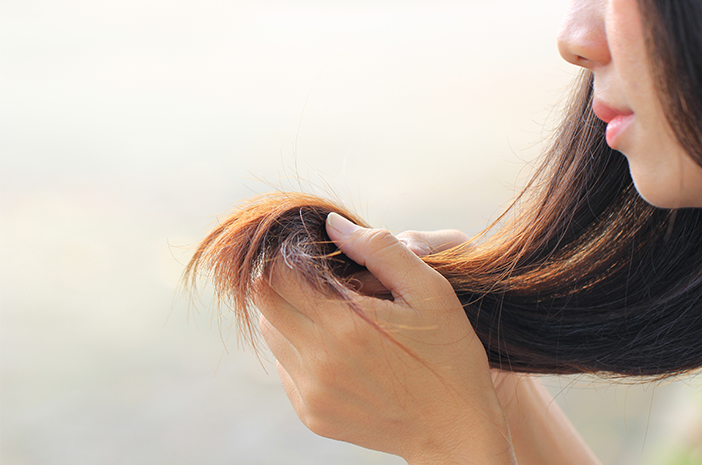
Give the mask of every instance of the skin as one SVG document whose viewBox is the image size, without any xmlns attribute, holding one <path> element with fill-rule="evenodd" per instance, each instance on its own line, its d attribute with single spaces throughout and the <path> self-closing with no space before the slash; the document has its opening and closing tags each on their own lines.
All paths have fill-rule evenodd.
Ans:
<svg viewBox="0 0 702 465">
<path fill-rule="evenodd" d="M 480 463 L 534 465 L 599 463 L 537 378 L 489 369 L 486 355 L 448 282 L 415 256 L 466 242 L 466 236 L 457 231 L 408 232 L 394 238 L 388 231 L 359 228 L 333 213 L 326 226 L 330 237 L 346 255 L 368 268 L 372 275 L 353 303 L 371 320 L 382 326 L 406 351 L 382 335 L 376 328 L 349 313 L 349 304 L 316 293 L 296 280 L 295 271 L 283 265 L 276 266 L 267 285 L 262 285 L 257 298 L 262 333 L 276 358 L 282 383 L 298 416 L 312 431 L 320 435 L 399 455 L 411 465 Z M 558 38 L 559 50 L 567 61 L 590 70 L 595 74 L 595 113 L 607 122 L 617 115 L 630 115 L 623 130 L 607 141 L 627 157 L 636 187 L 647 201 L 661 207 L 702 206 L 702 170 L 679 145 L 662 111 L 652 79 L 636 0 L 574 0 L 565 18 Z"/>
<path fill-rule="evenodd" d="M 492 368 L 491 373 L 492 382 L 505 413 L 510 431 L 513 450 L 520 465 L 545 465 L 568 464 L 595 465 L 601 463 L 580 436 L 550 394 L 537 377 L 513 373 Z M 397 235 L 398 239 L 417 255 L 423 255 L 467 243 L 470 237 L 458 230 L 442 230 L 431 232 L 408 231 Z"/>
<path fill-rule="evenodd" d="M 284 389 L 301 421 L 319 435 L 398 455 L 412 465 L 466 464 L 514 464 L 517 456 L 521 465 L 600 464 L 537 378 L 489 369 L 486 354 L 447 281 L 414 256 L 464 243 L 468 237 L 460 231 L 407 232 L 394 237 L 386 231 L 360 228 L 347 224 L 338 229 L 328 224 L 328 234 L 347 255 L 368 267 L 378 281 L 370 281 L 369 294 L 392 294 L 394 302 L 361 295 L 356 302 L 367 315 L 392 330 L 392 335 L 418 358 L 410 356 L 357 318 L 349 318 L 349 305 L 319 295 L 296 280 L 294 270 L 282 265 L 272 274 L 270 285 L 262 288 L 257 299 L 262 334 L 277 360 L 277 367 Z"/>
<path fill-rule="evenodd" d="M 624 154 L 628 160 L 633 180 L 638 191 L 649 203 L 664 208 L 702 207 L 702 169 L 683 149 L 676 138 L 664 113 L 656 91 L 650 67 L 637 0 L 574 0 L 562 23 L 558 39 L 559 52 L 567 62 L 593 71 L 595 79 L 595 113 L 607 122 L 605 107 L 624 113 L 633 112 L 633 117 L 629 125 L 610 146 Z"/>
<path fill-rule="evenodd" d="M 407 350 L 403 350 L 365 322 L 350 315 L 348 303 L 318 295 L 296 281 L 295 271 L 282 264 L 275 270 L 256 303 L 261 312 L 261 331 L 278 362 L 277 367 L 286 392 L 296 412 L 305 425 L 317 434 L 402 456 L 410 465 L 479 463 L 492 464 L 515 464 L 506 418 L 493 385 L 485 352 L 450 285 L 442 276 L 426 265 L 406 246 L 387 231 L 359 228 L 338 215 L 332 214 L 327 229 L 331 239 L 352 259 L 365 266 L 392 295 L 393 301 L 360 295 L 355 302 L 371 319 L 386 328 Z"/>
</svg>

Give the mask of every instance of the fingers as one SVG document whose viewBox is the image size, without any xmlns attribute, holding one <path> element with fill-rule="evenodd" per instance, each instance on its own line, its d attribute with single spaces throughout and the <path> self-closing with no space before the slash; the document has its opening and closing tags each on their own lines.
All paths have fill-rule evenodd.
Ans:
<svg viewBox="0 0 702 465">
<path fill-rule="evenodd" d="M 275 327 L 277 331 L 285 333 L 287 339 L 296 347 L 302 347 L 308 337 L 304 336 L 314 329 L 315 321 L 308 315 L 313 312 L 304 307 L 299 294 L 304 294 L 299 286 L 281 284 L 281 279 L 285 282 L 286 278 L 281 278 L 270 282 L 259 282 L 254 295 L 254 303 L 262 315 L 260 322 L 262 332 L 269 325 Z M 291 304 L 290 299 L 297 302 Z"/>
<path fill-rule="evenodd" d="M 284 366 L 278 361 L 276 367 L 285 392 L 290 401 L 293 408 L 298 416 L 302 419 L 304 418 L 304 403 L 298 388 Z"/>
<path fill-rule="evenodd" d="M 440 230 L 426 232 L 422 231 L 406 231 L 397 235 L 398 240 L 406 244 L 409 249 L 419 256 L 422 256 L 443 251 L 466 243 L 470 238 L 460 230 Z"/>
<path fill-rule="evenodd" d="M 354 307 L 350 306 L 348 301 L 319 292 L 300 279 L 296 271 L 282 264 L 275 265 L 269 278 L 258 283 L 254 295 L 254 301 L 261 314 L 260 325 L 264 338 L 277 358 L 289 369 L 289 365 L 285 362 L 290 351 L 288 345 L 297 351 L 297 357 L 304 356 L 320 347 L 320 343 L 327 344 L 330 338 L 343 340 L 349 333 L 353 333 L 359 321 L 354 316 Z M 369 297 L 362 312 L 366 319 L 376 320 L 378 308 L 384 309 L 387 301 Z M 369 273 L 369 285 L 365 289 L 381 297 L 389 292 Z"/>
<path fill-rule="evenodd" d="M 426 265 L 407 247 L 386 231 L 360 228 L 337 214 L 330 214 L 327 227 L 329 235 L 351 259 L 367 267 L 368 271 L 357 276 L 351 283 L 359 294 L 363 295 L 357 303 L 362 306 L 365 317 L 373 319 L 385 314 L 389 308 L 377 299 L 394 299 L 395 303 L 405 302 L 412 306 L 418 303 L 425 304 L 442 294 L 453 294 L 453 290 L 446 280 Z M 315 290 L 310 284 L 300 278 L 299 273 L 281 261 L 272 265 L 271 272 L 266 279 L 262 279 L 255 293 L 255 302 L 264 317 L 294 347 L 301 350 L 320 333 L 330 334 L 336 329 L 344 333 L 346 325 L 354 322 L 338 316 L 349 313 L 348 303 Z M 408 232 L 403 235 L 410 244 L 421 243 L 428 247 L 441 247 L 461 242 L 467 237 L 459 231 L 446 230 L 428 233 Z M 441 308 L 430 303 L 429 307 Z"/>
<path fill-rule="evenodd" d="M 429 231 L 406 231 L 396 235 L 397 239 L 415 254 L 420 257 L 445 250 L 462 245 L 467 245 L 469 238 L 466 234 L 461 231 L 453 229 Z M 351 282 L 355 291 L 363 295 L 380 298 L 387 298 L 391 297 L 389 291 L 369 272 L 365 271 L 354 275 L 355 280 Z"/>
<path fill-rule="evenodd" d="M 408 249 L 409 249 L 418 256 L 424 256 L 430 254 L 434 251 L 428 240 L 424 237 L 423 233 L 414 231 L 405 231 L 396 236 L 399 241 L 406 245 Z"/>
<path fill-rule="evenodd" d="M 361 228 L 336 213 L 330 213 L 327 222 L 327 231 L 330 237 L 335 243 L 346 255 L 357 263 L 367 268 L 392 294 L 396 301 L 398 298 L 408 301 L 414 297 L 419 298 L 428 295 L 434 295 L 438 290 L 453 291 L 444 278 L 425 264 L 411 251 L 388 231 Z"/>
<path fill-rule="evenodd" d="M 302 362 L 300 355 L 296 348 L 262 315 L 259 321 L 261 332 L 265 340 L 276 359 L 276 368 L 287 396 L 297 414 L 302 418 L 304 411 L 304 404 L 298 388 L 288 370 L 295 371 L 299 370 Z"/>
<path fill-rule="evenodd" d="M 300 354 L 297 348 L 279 331 L 267 320 L 265 316 L 261 316 L 259 322 L 261 333 L 272 353 L 278 362 L 289 369 L 293 369 L 300 366 L 301 360 Z"/>
</svg>

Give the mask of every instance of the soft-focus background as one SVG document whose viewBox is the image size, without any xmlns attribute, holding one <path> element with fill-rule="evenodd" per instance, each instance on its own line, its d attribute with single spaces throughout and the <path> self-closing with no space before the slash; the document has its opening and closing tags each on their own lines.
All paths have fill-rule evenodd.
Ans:
<svg viewBox="0 0 702 465">
<path fill-rule="evenodd" d="M 240 199 L 278 187 L 338 196 L 373 224 L 394 230 L 458 228 L 474 234 L 501 211 L 522 181 L 556 119 L 558 104 L 575 71 L 558 57 L 554 40 L 566 0 L 431 0 L 320 1 L 162 0 L 5 0 L 0 3 L 0 416 L 0 461 L 3 465 L 156 464 L 400 464 L 400 459 L 314 436 L 295 418 L 270 363 L 242 350 L 209 319 L 206 297 L 196 313 L 177 293 L 180 274 L 193 246 L 228 208 Z M 701 395 L 694 379 L 634 387 L 578 377 L 547 379 L 557 399 L 606 464 L 701 463 Z"/>
</svg>

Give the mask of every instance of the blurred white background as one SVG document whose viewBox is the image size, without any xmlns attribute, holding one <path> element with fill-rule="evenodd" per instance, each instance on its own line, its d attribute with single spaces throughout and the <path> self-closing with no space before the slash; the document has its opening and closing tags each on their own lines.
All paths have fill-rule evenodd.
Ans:
<svg viewBox="0 0 702 465">
<path fill-rule="evenodd" d="M 296 419 L 269 361 L 262 367 L 252 353 L 239 350 L 233 336 L 225 347 L 206 309 L 194 314 L 177 294 L 179 276 L 193 246 L 231 205 L 248 196 L 276 188 L 300 189 L 339 197 L 373 224 L 393 230 L 455 228 L 476 234 L 508 204 L 557 119 L 557 106 L 576 70 L 558 57 L 554 41 L 566 0 L 361 1 L 121 0 L 4 0 L 0 5 L 0 293 L 1 404 L 0 459 L 3 465 L 124 464 L 400 464 L 397 458 L 314 436 Z M 608 464 L 654 463 L 661 449 L 695 424 L 700 395 L 693 382 L 633 387 L 603 383 L 592 389 L 590 378 L 556 378 L 546 381 L 600 457 Z"/>
</svg>

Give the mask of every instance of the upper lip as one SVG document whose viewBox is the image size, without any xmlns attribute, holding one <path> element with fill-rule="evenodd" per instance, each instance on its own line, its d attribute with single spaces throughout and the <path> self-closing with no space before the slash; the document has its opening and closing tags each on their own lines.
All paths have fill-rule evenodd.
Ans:
<svg viewBox="0 0 702 465">
<path fill-rule="evenodd" d="M 606 123 L 608 123 L 618 116 L 627 116 L 633 114 L 633 111 L 629 109 L 618 109 L 606 103 L 601 100 L 595 100 L 593 103 L 593 111 L 597 117 Z"/>
</svg>

